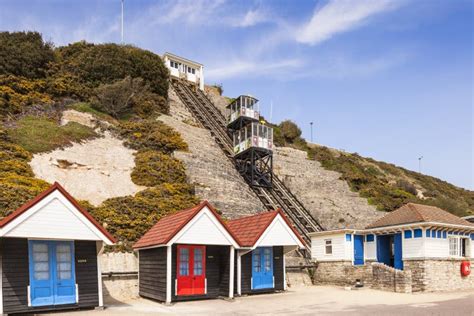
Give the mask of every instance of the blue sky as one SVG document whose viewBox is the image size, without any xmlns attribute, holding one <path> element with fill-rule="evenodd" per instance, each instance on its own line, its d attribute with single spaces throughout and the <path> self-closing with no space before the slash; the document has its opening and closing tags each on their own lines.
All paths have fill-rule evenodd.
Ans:
<svg viewBox="0 0 474 316">
<path fill-rule="evenodd" d="M 270 118 L 270 104 L 273 103 L 272 121 L 277 122 L 287 118 L 296 121 L 302 127 L 305 138 L 310 139 L 310 121 L 314 121 L 314 142 L 389 162 L 418 171 L 418 157 L 423 156 L 421 171 L 466 188 L 474 189 L 473 102 L 473 2 L 461 0 L 430 0 L 250 1 L 170 1 L 125 0 L 125 42 L 160 53 L 169 51 L 204 64 L 207 83 L 223 83 L 224 95 L 233 96 L 248 93 L 260 98 L 263 115 Z M 0 30 L 37 30 L 58 46 L 83 39 L 92 42 L 120 42 L 120 1 L 1 0 L 0 5 Z"/>
</svg>

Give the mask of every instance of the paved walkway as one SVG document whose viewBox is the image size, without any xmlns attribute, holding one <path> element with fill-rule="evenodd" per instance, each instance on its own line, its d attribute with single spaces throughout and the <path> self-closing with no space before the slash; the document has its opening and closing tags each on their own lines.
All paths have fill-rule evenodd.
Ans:
<svg viewBox="0 0 474 316">
<path fill-rule="evenodd" d="M 474 315 L 474 291 L 453 292 L 445 293 L 404 294 L 365 289 L 347 291 L 340 287 L 326 286 L 314 286 L 291 289 L 284 293 L 243 297 L 230 301 L 220 299 L 178 303 L 171 306 L 166 306 L 150 300 L 138 299 L 123 303 L 111 303 L 104 311 L 83 311 L 53 315 L 68 315 L 72 316 L 87 315 L 97 316 L 114 315 L 219 315 L 317 315 L 418 315 Z"/>
</svg>

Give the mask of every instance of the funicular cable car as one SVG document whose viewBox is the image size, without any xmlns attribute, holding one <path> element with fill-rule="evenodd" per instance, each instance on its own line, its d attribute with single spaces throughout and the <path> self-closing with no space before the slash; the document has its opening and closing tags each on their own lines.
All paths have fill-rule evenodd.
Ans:
<svg viewBox="0 0 474 316">
<path fill-rule="evenodd" d="M 232 134 L 234 153 L 234 159 L 236 160 L 239 171 L 252 186 L 272 187 L 272 171 L 273 129 L 259 122 L 260 116 L 258 108 L 258 100 L 250 96 L 241 95 L 227 106 L 228 112 L 228 127 Z"/>
</svg>

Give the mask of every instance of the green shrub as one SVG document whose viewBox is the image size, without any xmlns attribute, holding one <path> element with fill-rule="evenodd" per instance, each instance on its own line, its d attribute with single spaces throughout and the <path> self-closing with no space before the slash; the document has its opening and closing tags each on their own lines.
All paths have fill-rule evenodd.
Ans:
<svg viewBox="0 0 474 316">
<path fill-rule="evenodd" d="M 182 139 L 179 133 L 178 133 L 160 121 L 148 120 L 141 120 L 139 121 L 129 121 L 121 122 L 115 130 L 119 135 L 121 137 L 126 139 L 125 144 L 129 147 L 136 150 L 155 150 L 170 153 L 176 150 L 187 150 L 188 148 L 186 143 Z"/>
<path fill-rule="evenodd" d="M 299 138 L 301 137 L 302 132 L 300 128 L 294 122 L 289 120 L 285 120 L 279 124 L 280 131 L 282 136 L 286 142 L 291 144 Z"/>
<path fill-rule="evenodd" d="M 101 84 L 109 84 L 129 76 L 133 78 L 141 77 L 150 85 L 151 91 L 167 99 L 169 73 L 167 69 L 159 56 L 151 52 L 128 45 L 106 44 L 95 44 L 83 42 L 78 42 L 55 50 L 58 62 L 54 69 L 54 77 L 60 77 L 69 76 L 75 78 L 80 82 L 89 88 L 93 88 L 97 87 Z"/>
<path fill-rule="evenodd" d="M 8 132 L 13 142 L 20 145 L 27 150 L 32 153 L 47 152 L 64 146 L 71 145 L 72 142 L 78 142 L 82 140 L 89 139 L 97 136 L 93 129 L 77 123 L 71 122 L 63 126 L 59 126 L 55 121 L 45 117 L 26 116 L 19 120 L 15 128 L 11 128 Z"/>
<path fill-rule="evenodd" d="M 6 76 L 4 75 L 0 75 L 0 117 L 19 114 L 23 112 L 33 105 L 36 104 L 40 105 L 53 103 L 53 101 L 49 94 L 46 93 L 47 85 L 44 79 L 27 79 L 10 75 Z"/>
<path fill-rule="evenodd" d="M 148 186 L 148 187 L 160 185 L 164 183 L 186 183 L 186 176 L 184 164 L 180 161 L 166 154 L 154 151 L 141 151 L 136 154 L 135 161 L 135 167 L 132 172 L 131 176 L 134 183 L 138 185 Z"/>
<path fill-rule="evenodd" d="M 131 196 L 114 198 L 106 200 L 100 207 L 91 210 L 91 214 L 113 234 L 121 242 L 115 250 L 130 250 L 133 243 L 136 241 L 158 221 L 161 217 L 177 211 L 183 209 L 196 205 L 198 201 L 194 195 L 193 188 L 186 184 L 162 184 L 162 185 L 145 190 L 138 193 L 133 197 Z"/>
<path fill-rule="evenodd" d="M 92 103 L 94 108 L 102 112 L 109 114 L 116 119 L 128 114 L 137 114 L 142 117 L 146 118 L 160 112 L 167 112 L 165 99 L 151 92 L 149 85 L 144 83 L 143 79 L 127 77 L 125 79 L 117 81 L 111 84 L 103 84 L 94 90 L 94 95 Z"/>
<path fill-rule="evenodd" d="M 40 33 L 36 32 L 0 32 L 0 75 L 10 75 L 21 76 L 29 78 L 39 78 L 45 76 L 48 68 L 48 64 L 54 60 L 53 44 L 44 42 Z"/>
</svg>

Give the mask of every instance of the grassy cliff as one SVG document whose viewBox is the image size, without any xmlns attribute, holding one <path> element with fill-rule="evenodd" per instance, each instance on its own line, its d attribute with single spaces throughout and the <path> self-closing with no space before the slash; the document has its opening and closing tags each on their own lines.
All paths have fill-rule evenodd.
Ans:
<svg viewBox="0 0 474 316">
<path fill-rule="evenodd" d="M 125 145 L 137 151 L 135 159 L 136 166 L 132 173 L 132 182 L 148 187 L 134 196 L 126 196 L 108 199 L 96 208 L 86 201 L 79 202 L 120 241 L 115 249 L 126 250 L 162 216 L 193 205 L 198 202 L 193 187 L 187 182 L 184 165 L 172 155 L 174 150 L 187 150 L 187 145 L 173 129 L 155 120 L 157 115 L 168 112 L 167 94 L 169 74 L 160 57 L 151 52 L 127 45 L 105 44 L 98 45 L 80 42 L 57 48 L 43 40 L 40 34 L 35 32 L 0 32 L 0 118 L 2 125 L 0 132 L 0 217 L 5 216 L 48 187 L 48 183 L 35 177 L 29 164 L 33 154 L 49 151 L 95 137 L 100 137 L 100 133 L 88 127 L 72 122 L 63 126 L 59 124 L 62 112 L 67 109 L 90 113 L 98 119 L 109 123 L 108 130 L 124 141 Z"/>
</svg>

